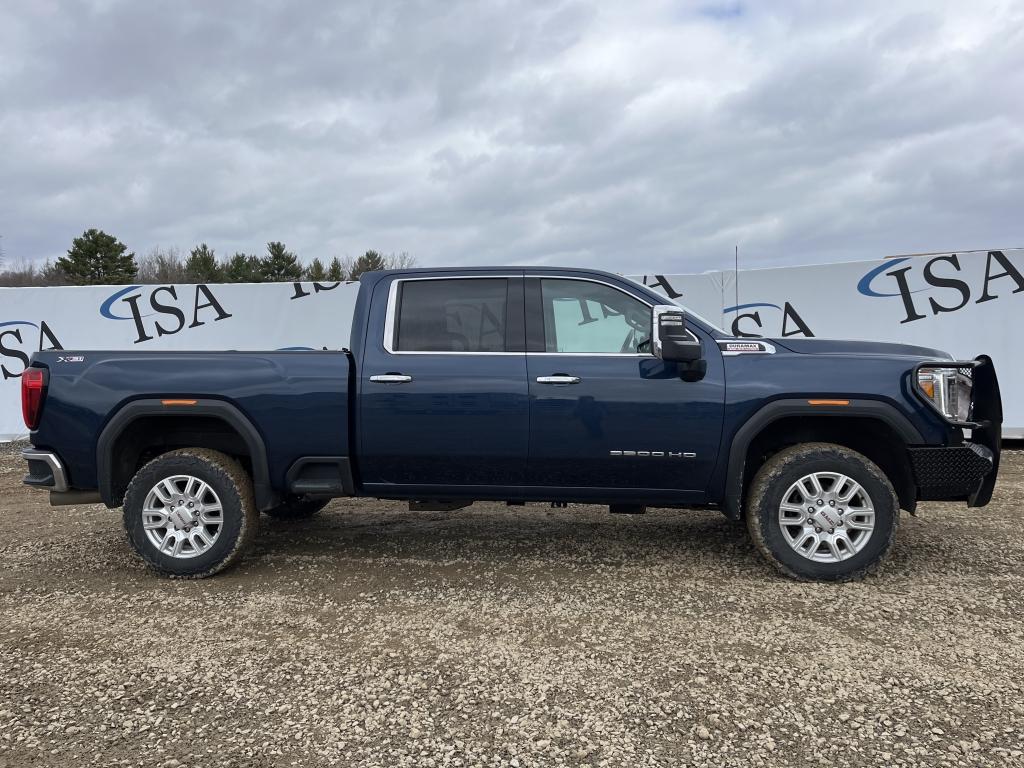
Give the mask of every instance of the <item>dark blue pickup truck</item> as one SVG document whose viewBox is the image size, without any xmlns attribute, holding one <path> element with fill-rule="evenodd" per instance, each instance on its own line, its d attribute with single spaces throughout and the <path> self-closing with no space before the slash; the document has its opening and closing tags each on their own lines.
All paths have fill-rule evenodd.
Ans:
<svg viewBox="0 0 1024 768">
<path fill-rule="evenodd" d="M 955 500 L 982 507 L 992 495 L 1000 454 L 1001 402 L 995 370 L 989 357 L 957 362 L 939 351 L 903 345 L 809 339 L 737 339 L 633 281 L 595 270 L 521 268 L 415 269 L 364 274 L 361 280 L 349 348 L 338 351 L 198 352 L 43 351 L 36 354 L 22 378 L 23 410 L 31 436 L 26 484 L 49 490 L 52 505 L 99 501 L 122 512 L 129 541 L 145 562 L 163 575 L 208 577 L 239 559 L 253 537 L 261 512 L 286 519 L 313 514 L 335 496 L 362 496 L 408 500 L 413 509 L 455 509 L 479 500 L 607 504 L 612 512 L 640 513 L 647 507 L 712 508 L 746 524 L 759 550 L 784 573 L 800 579 L 841 580 L 859 577 L 877 566 L 892 547 L 900 509 L 913 512 L 919 500 Z"/>
</svg>

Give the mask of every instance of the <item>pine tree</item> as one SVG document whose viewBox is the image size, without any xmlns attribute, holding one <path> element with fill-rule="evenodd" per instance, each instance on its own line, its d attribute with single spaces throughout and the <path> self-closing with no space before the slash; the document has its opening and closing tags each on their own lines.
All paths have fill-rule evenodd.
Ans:
<svg viewBox="0 0 1024 768">
<path fill-rule="evenodd" d="M 302 279 L 303 270 L 295 254 L 288 251 L 283 243 L 275 241 L 267 244 L 267 256 L 261 260 L 260 271 L 264 281 L 271 282 L 293 281 Z"/>
<path fill-rule="evenodd" d="M 135 279 L 138 269 L 134 252 L 127 252 L 127 246 L 101 230 L 89 229 L 81 236 L 73 240 L 72 248 L 68 250 L 67 255 L 59 258 L 55 265 L 67 278 L 72 284 L 81 285 L 112 284 L 126 284 Z"/>
<path fill-rule="evenodd" d="M 360 275 L 367 272 L 386 269 L 386 264 L 385 259 L 379 252 L 372 250 L 368 250 L 365 254 L 359 257 L 354 263 L 349 276 L 349 280 L 358 280 Z"/>
<path fill-rule="evenodd" d="M 216 259 L 215 252 L 204 243 L 192 249 L 189 256 L 185 262 L 184 268 L 189 280 L 199 283 L 216 283 L 222 280 L 221 268 Z"/>
<path fill-rule="evenodd" d="M 340 260 L 336 255 L 332 260 L 327 270 L 327 280 L 334 282 L 342 281 L 348 279 L 344 268 Z"/>
<path fill-rule="evenodd" d="M 237 252 L 223 264 L 221 270 L 225 282 L 236 283 L 245 283 L 262 282 L 261 269 L 261 261 L 258 257 L 239 252 Z"/>
<path fill-rule="evenodd" d="M 314 282 L 325 282 L 327 278 L 327 271 L 319 258 L 314 258 L 310 265 L 305 269 L 305 279 Z"/>
</svg>

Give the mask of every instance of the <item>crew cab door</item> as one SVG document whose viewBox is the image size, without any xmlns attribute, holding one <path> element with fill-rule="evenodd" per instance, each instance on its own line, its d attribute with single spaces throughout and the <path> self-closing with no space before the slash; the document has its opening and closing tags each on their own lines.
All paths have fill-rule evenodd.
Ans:
<svg viewBox="0 0 1024 768">
<path fill-rule="evenodd" d="M 690 492 L 679 499 L 698 500 L 707 486 L 718 456 L 724 407 L 724 371 L 718 346 L 700 329 L 691 329 L 700 338 L 708 367 L 706 377 L 696 382 L 681 381 L 677 364 L 659 360 L 650 351 L 652 305 L 622 284 L 580 278 L 526 277 L 526 308 L 529 390 L 531 399 L 529 485 L 622 489 L 655 489 Z"/>
<path fill-rule="evenodd" d="M 389 491 L 400 495 L 421 494 L 436 497 L 472 486 L 520 486 L 524 480 L 528 446 L 528 399 L 523 318 L 523 280 L 520 274 L 404 277 L 383 280 L 374 287 L 362 362 L 359 371 L 359 468 L 364 485 L 384 495 Z"/>
</svg>

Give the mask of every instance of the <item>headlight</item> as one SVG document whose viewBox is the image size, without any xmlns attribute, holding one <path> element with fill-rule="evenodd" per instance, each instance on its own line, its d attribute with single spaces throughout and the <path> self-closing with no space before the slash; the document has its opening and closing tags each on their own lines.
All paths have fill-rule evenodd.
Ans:
<svg viewBox="0 0 1024 768">
<path fill-rule="evenodd" d="M 941 414 L 951 421 L 960 422 L 969 422 L 972 418 L 972 372 L 971 368 L 922 367 L 918 369 L 917 384 L 919 390 Z"/>
</svg>

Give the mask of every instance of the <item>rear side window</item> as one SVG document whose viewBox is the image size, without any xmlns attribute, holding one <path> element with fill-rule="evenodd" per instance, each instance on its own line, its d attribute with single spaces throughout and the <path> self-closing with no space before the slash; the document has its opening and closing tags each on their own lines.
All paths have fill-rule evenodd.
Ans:
<svg viewBox="0 0 1024 768">
<path fill-rule="evenodd" d="M 500 278 L 416 280 L 401 282 L 398 293 L 398 313 L 396 325 L 395 351 L 440 352 L 502 352 L 506 350 L 506 326 L 507 280 Z"/>
</svg>

